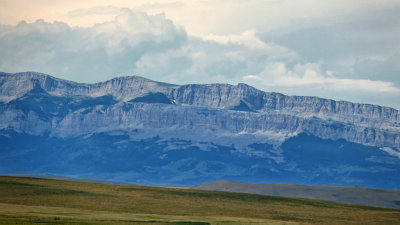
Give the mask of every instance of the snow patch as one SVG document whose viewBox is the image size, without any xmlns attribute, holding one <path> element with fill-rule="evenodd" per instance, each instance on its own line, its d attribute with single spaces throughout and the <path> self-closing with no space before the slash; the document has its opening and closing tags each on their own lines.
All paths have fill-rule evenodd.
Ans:
<svg viewBox="0 0 400 225">
<path fill-rule="evenodd" d="M 389 147 L 381 147 L 383 148 L 379 148 L 382 150 L 393 156 L 398 157 L 396 158 L 400 158 L 400 150 L 391 148 Z"/>
</svg>

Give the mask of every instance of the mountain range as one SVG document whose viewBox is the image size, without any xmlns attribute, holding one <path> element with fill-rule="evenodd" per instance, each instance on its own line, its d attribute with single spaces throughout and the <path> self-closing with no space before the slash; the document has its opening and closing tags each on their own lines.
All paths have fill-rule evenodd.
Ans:
<svg viewBox="0 0 400 225">
<path fill-rule="evenodd" d="M 44 74 L 32 72 L 12 73 L 0 73 L 0 174 L 50 174 L 159 185 L 194 185 L 217 180 L 229 180 L 259 183 L 282 183 L 353 186 L 396 189 L 400 186 L 400 117 L 399 110 L 383 106 L 337 101 L 315 97 L 291 96 L 273 92 L 265 92 L 241 83 L 237 85 L 223 84 L 196 84 L 178 85 L 159 82 L 136 76 L 120 77 L 100 83 L 86 84 L 63 80 Z"/>
</svg>

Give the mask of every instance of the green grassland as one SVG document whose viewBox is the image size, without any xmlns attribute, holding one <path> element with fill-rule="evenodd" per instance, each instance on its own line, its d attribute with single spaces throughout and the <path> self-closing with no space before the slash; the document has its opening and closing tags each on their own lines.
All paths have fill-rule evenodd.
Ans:
<svg viewBox="0 0 400 225">
<path fill-rule="evenodd" d="M 261 195 L 187 189 L 101 184 L 19 177 L 0 176 L 0 224 L 153 224 L 197 224 L 316 224 L 400 224 L 400 210 L 361 206 L 324 201 L 295 198 L 276 197 Z"/>
</svg>

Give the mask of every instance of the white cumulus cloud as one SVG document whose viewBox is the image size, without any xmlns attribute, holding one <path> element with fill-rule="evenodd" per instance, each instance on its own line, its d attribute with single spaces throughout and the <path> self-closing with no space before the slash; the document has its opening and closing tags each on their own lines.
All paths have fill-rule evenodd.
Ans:
<svg viewBox="0 0 400 225">
<path fill-rule="evenodd" d="M 175 26 L 173 22 L 165 18 L 164 14 L 159 14 L 150 16 L 145 13 L 135 13 L 128 9 L 122 9 L 118 15 L 111 21 L 96 24 L 91 27 L 73 27 L 61 22 L 48 23 L 43 20 L 38 20 L 33 23 L 20 22 L 17 26 L 0 26 L 0 70 L 12 72 L 23 71 L 39 71 L 67 79 L 83 82 L 93 82 L 108 79 L 114 76 L 133 74 L 135 62 L 143 55 L 153 52 L 163 52 L 181 45 L 187 38 L 186 32 L 182 29 Z"/>
<path fill-rule="evenodd" d="M 380 81 L 375 81 L 363 79 L 358 79 L 338 78 L 332 75 L 332 71 L 323 71 L 320 64 L 311 63 L 305 64 L 297 64 L 291 69 L 288 68 L 285 63 L 279 62 L 272 63 L 268 63 L 261 73 L 254 75 L 247 75 L 242 78 L 252 83 L 254 81 L 258 83 L 258 86 L 263 86 L 267 87 L 271 86 L 278 87 L 290 87 L 294 88 L 298 87 L 302 87 L 319 89 L 324 88 L 339 91 L 349 91 L 347 90 L 368 92 L 400 94 L 400 89 L 390 82 Z"/>
</svg>

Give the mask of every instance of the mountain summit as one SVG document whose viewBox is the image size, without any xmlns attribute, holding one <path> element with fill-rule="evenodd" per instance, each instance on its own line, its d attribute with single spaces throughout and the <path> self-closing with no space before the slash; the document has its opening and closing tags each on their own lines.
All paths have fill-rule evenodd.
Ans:
<svg viewBox="0 0 400 225">
<path fill-rule="evenodd" d="M 32 174 L 47 173 L 126 181 L 147 184 L 174 185 L 191 185 L 214 180 L 229 180 L 259 182 L 274 182 L 333 185 L 354 185 L 370 187 L 397 188 L 400 184 L 400 114 L 396 109 L 374 105 L 331 100 L 314 97 L 288 96 L 278 93 L 264 92 L 245 84 L 232 85 L 226 84 L 199 84 L 177 85 L 158 82 L 141 77 L 119 77 L 102 83 L 84 84 L 58 79 L 44 74 L 28 72 L 14 74 L 0 73 L 0 161 L 0 173 L 28 173 Z"/>
</svg>

